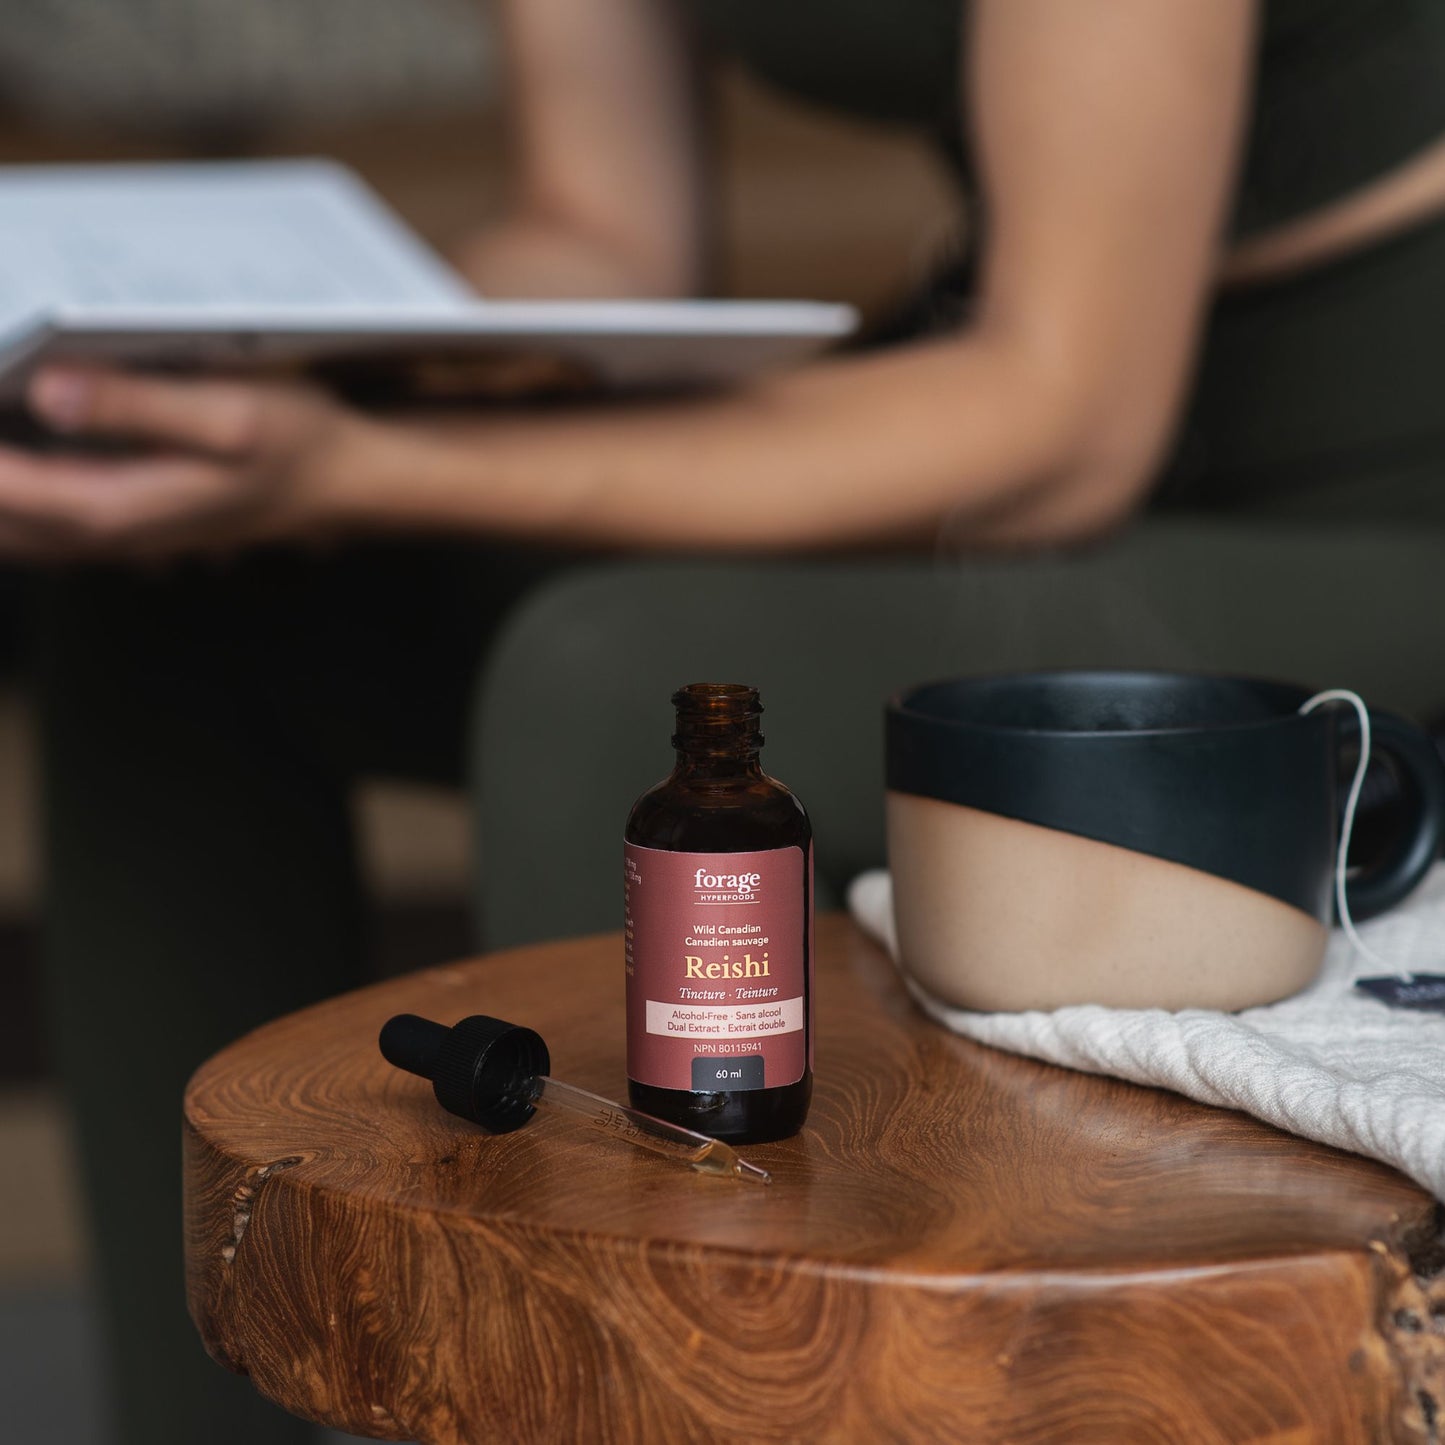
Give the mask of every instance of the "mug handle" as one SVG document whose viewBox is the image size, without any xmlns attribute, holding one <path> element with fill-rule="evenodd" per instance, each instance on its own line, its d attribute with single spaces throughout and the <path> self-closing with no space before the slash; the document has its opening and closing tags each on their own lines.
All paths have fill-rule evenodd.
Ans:
<svg viewBox="0 0 1445 1445">
<path fill-rule="evenodd" d="M 1370 710 L 1372 749 L 1389 755 L 1398 766 L 1402 801 L 1408 810 L 1406 825 L 1398 842 L 1380 862 L 1346 883 L 1346 897 L 1353 919 L 1358 922 L 1380 914 L 1405 897 L 1417 886 L 1439 855 L 1445 836 L 1445 766 L 1428 736 L 1422 730 L 1398 716 Z M 1359 732 L 1353 718 L 1341 717 L 1342 733 Z"/>
</svg>

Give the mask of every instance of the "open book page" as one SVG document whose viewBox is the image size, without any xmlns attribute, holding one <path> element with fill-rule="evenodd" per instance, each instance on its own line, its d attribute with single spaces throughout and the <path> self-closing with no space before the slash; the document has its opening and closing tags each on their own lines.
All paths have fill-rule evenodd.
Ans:
<svg viewBox="0 0 1445 1445">
<path fill-rule="evenodd" d="M 850 307 L 803 302 L 491 301 L 481 300 L 350 171 L 322 160 L 0 168 L 0 413 L 19 407 L 28 377 L 43 364 L 66 361 L 181 370 L 325 370 L 327 380 L 380 399 L 506 396 L 605 386 L 664 388 L 727 384 L 763 367 L 787 364 L 850 333 L 858 320 Z"/>
<path fill-rule="evenodd" d="M 452 308 L 470 299 L 465 284 L 345 169 L 321 160 L 208 164 L 15 167 L 0 169 L 0 332 L 21 320 L 67 310 L 223 307 L 388 308 Z"/>
</svg>

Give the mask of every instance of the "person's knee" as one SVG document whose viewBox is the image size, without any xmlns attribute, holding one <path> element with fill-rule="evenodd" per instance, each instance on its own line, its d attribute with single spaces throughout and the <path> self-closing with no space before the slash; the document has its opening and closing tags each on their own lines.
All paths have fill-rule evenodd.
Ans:
<svg viewBox="0 0 1445 1445">
<path fill-rule="evenodd" d="M 927 647 L 921 619 L 928 572 L 913 565 L 700 561 L 626 562 L 569 573 L 534 591 L 511 616 L 485 669 L 473 731 L 472 763 L 479 799 L 479 891 L 484 937 L 493 944 L 617 925 L 617 849 L 626 813 L 638 794 L 667 773 L 671 763 L 672 691 L 691 681 L 735 681 L 759 687 L 765 705 L 766 767 L 799 791 L 821 827 L 820 888 L 881 858 L 881 700 L 892 681 L 911 681 Z"/>
<path fill-rule="evenodd" d="M 675 652 L 665 637 L 683 576 L 673 564 L 631 564 L 574 571 L 549 580 L 529 594 L 507 619 L 483 673 L 472 731 L 472 769 L 478 806 L 478 897 L 482 935 L 492 946 L 608 928 L 618 924 L 615 854 L 627 811 L 634 797 L 667 770 L 668 693 L 687 677 L 676 676 Z"/>
</svg>

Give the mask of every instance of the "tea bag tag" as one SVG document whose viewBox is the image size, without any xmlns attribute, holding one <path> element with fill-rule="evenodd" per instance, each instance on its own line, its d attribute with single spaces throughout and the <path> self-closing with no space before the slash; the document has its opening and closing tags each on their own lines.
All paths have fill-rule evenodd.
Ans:
<svg viewBox="0 0 1445 1445">
<path fill-rule="evenodd" d="M 1361 978 L 1355 981 L 1355 987 L 1392 1008 L 1445 1013 L 1445 974 L 1418 973 L 1410 976 L 1393 975 Z"/>
<path fill-rule="evenodd" d="M 1347 894 L 1347 856 L 1357 808 L 1371 753 L 1371 728 L 1369 711 L 1358 693 L 1347 689 L 1330 689 L 1317 694 L 1300 706 L 1299 713 L 1306 714 L 1327 703 L 1346 702 L 1356 710 L 1360 729 L 1360 755 L 1347 797 L 1336 858 L 1335 881 L 1336 909 L 1342 929 L 1358 954 L 1387 971 L 1391 964 L 1367 946 L 1359 935 L 1350 913 Z M 1445 1012 L 1445 976 L 1396 970 L 1385 976 L 1356 979 L 1354 986 L 1391 1007 Z"/>
</svg>

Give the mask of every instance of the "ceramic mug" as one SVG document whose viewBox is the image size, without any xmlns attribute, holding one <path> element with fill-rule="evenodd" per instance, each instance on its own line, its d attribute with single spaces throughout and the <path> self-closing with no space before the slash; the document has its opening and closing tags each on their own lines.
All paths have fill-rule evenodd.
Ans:
<svg viewBox="0 0 1445 1445">
<path fill-rule="evenodd" d="M 982 1010 L 1049 1009 L 1082 1002 L 1128 1007 L 1237 1009 L 1277 1000 L 1303 988 L 1319 971 L 1332 917 L 1343 747 L 1359 728 L 1348 707 L 1299 712 L 1311 691 L 1281 682 L 1172 673 L 1065 671 L 957 679 L 909 689 L 890 700 L 886 717 L 887 829 L 901 965 L 923 989 L 945 1003 Z M 1381 912 L 1413 890 L 1437 856 L 1445 830 L 1445 771 L 1427 735 L 1402 719 L 1371 710 L 1373 752 L 1386 758 L 1399 784 L 1391 846 L 1348 885 L 1347 898 L 1356 921 Z"/>
</svg>

